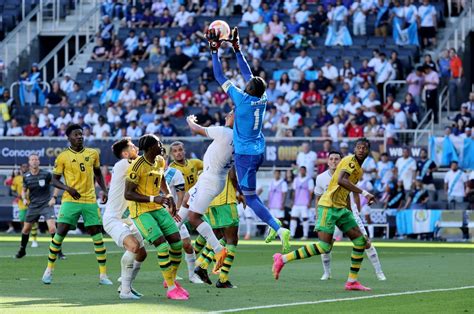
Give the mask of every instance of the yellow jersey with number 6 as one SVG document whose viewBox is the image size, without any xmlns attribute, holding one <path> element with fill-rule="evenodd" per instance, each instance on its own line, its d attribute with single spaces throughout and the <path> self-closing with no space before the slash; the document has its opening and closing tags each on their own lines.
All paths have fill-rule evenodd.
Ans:
<svg viewBox="0 0 474 314">
<path fill-rule="evenodd" d="M 100 168 L 100 158 L 97 150 L 89 148 L 83 148 L 79 153 L 69 148 L 59 154 L 55 161 L 53 172 L 54 174 L 63 176 L 66 185 L 75 189 L 81 196 L 79 200 L 75 200 L 66 190 L 62 197 L 62 202 L 74 202 L 91 204 L 96 203 L 95 182 L 94 169 Z"/>
<path fill-rule="evenodd" d="M 153 163 L 149 161 L 143 156 L 141 156 L 133 161 L 127 170 L 126 180 L 137 185 L 136 192 L 139 194 L 146 196 L 159 196 L 161 189 L 161 182 L 163 178 L 165 170 L 165 161 L 161 156 L 157 156 Z M 135 218 L 144 213 L 161 209 L 163 206 L 159 204 L 150 202 L 143 203 L 141 202 L 129 201 L 128 206 L 131 218 Z"/>
<path fill-rule="evenodd" d="M 363 172 L 354 154 L 342 159 L 338 165 L 332 177 L 328 187 L 326 191 L 322 196 L 318 203 L 319 206 L 329 207 L 336 208 L 348 208 L 347 200 L 350 193 L 351 192 L 338 184 L 338 179 L 341 172 L 345 172 L 349 174 L 349 181 L 354 184 L 357 184 L 360 179 L 362 178 Z"/>
<path fill-rule="evenodd" d="M 184 165 L 176 163 L 174 160 L 169 166 L 181 171 L 185 180 L 185 191 L 187 192 L 196 184 L 198 177 L 200 173 L 203 169 L 203 162 L 198 159 L 186 159 Z"/>
</svg>

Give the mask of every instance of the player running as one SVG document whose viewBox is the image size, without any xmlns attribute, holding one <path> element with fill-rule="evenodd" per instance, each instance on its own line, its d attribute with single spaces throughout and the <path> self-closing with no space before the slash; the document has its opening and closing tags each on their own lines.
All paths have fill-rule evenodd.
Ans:
<svg viewBox="0 0 474 314">
<path fill-rule="evenodd" d="M 65 150 L 56 158 L 52 178 L 52 184 L 57 188 L 65 191 L 62 197 L 62 203 L 57 221 L 57 231 L 50 244 L 49 248 L 48 265 L 42 277 L 43 283 L 50 284 L 52 280 L 52 275 L 58 254 L 61 250 L 62 243 L 69 230 L 76 227 L 79 218 L 82 214 L 86 230 L 94 242 L 94 249 L 99 266 L 99 283 L 103 285 L 112 285 L 112 282 L 108 279 L 106 271 L 106 248 L 103 241 L 102 228 L 102 222 L 100 210 L 97 204 L 94 181 L 98 183 L 103 192 L 102 203 L 106 203 L 108 194 L 100 166 L 99 154 L 97 150 L 84 147 L 84 140 L 82 127 L 76 123 L 66 128 L 66 135 L 71 146 Z M 65 184 L 60 181 L 63 175 Z"/>
<path fill-rule="evenodd" d="M 209 206 L 207 217 L 212 228 L 217 237 L 221 239 L 220 243 L 225 246 L 227 250 L 227 254 L 220 272 L 218 281 L 216 283 L 216 288 L 237 288 L 228 280 L 230 270 L 234 261 L 238 242 L 239 215 L 237 207 L 238 200 L 236 191 L 238 188 L 238 181 L 233 167 L 228 174 L 224 189 L 212 202 Z M 205 283 L 212 284 L 207 272 L 208 267 L 213 260 L 215 254 L 210 246 L 206 246 L 196 263 L 197 266 L 195 271 Z M 243 203 L 244 208 L 247 206 Z"/>
<path fill-rule="evenodd" d="M 130 215 L 134 224 L 138 229 L 143 238 L 147 240 L 157 248 L 157 255 L 161 271 L 167 286 L 167 298 L 177 300 L 185 300 L 189 299 L 189 293 L 176 282 L 176 276 L 182 257 L 182 243 L 176 223 L 172 216 L 164 206 L 168 206 L 173 215 L 176 211 L 176 206 L 167 183 L 163 179 L 165 168 L 165 161 L 162 156 L 163 152 L 162 142 L 154 135 L 148 134 L 139 138 L 139 150 L 145 151 L 143 155 L 132 162 L 127 171 L 125 191 L 125 197 L 129 202 Z M 165 196 L 160 196 L 161 191 Z"/>
<path fill-rule="evenodd" d="M 232 38 L 228 40 L 232 43 L 240 70 L 247 83 L 244 92 L 236 87 L 229 79 L 224 76 L 218 54 L 218 50 L 221 44 L 218 33 L 213 29 L 209 30 L 207 36 L 211 51 L 214 75 L 217 81 L 233 101 L 235 108 L 235 126 L 233 130 L 234 139 L 235 165 L 240 187 L 249 206 L 259 218 L 271 227 L 270 233 L 265 242 L 270 242 L 278 234 L 282 242 L 283 252 L 288 252 L 290 248 L 290 231 L 282 227 L 280 221 L 272 216 L 269 210 L 263 203 L 256 193 L 256 174 L 264 159 L 265 141 L 262 131 L 263 119 L 267 105 L 266 84 L 262 78 L 253 76 L 249 66 L 240 50 L 238 29 L 234 27 Z"/>
<path fill-rule="evenodd" d="M 362 285 L 357 281 L 359 272 L 363 258 L 363 254 L 367 244 L 367 240 L 363 235 L 350 209 L 350 193 L 358 194 L 362 194 L 367 198 L 369 205 L 375 201 L 375 197 L 366 191 L 356 186 L 357 182 L 361 179 L 363 172 L 361 166 L 369 154 L 370 150 L 370 144 L 367 139 L 361 138 L 356 141 L 355 154 L 343 158 L 337 167 L 332 177 L 327 190 L 318 201 L 318 213 L 317 226 L 318 236 L 320 240 L 316 243 L 307 245 L 285 255 L 278 253 L 274 255 L 273 272 L 275 279 L 279 279 L 279 274 L 286 263 L 296 260 L 308 258 L 317 255 L 326 254 L 330 252 L 332 248 L 332 241 L 335 226 L 339 227 L 353 242 L 353 248 L 351 256 L 351 264 L 349 276 L 345 286 L 345 290 L 351 290 L 370 291 L 371 289 Z"/>
<path fill-rule="evenodd" d="M 21 194 L 23 203 L 28 207 L 22 230 L 21 244 L 18 252 L 15 257 L 20 259 L 26 255 L 26 249 L 33 224 L 38 222 L 39 218 L 43 216 L 47 224 L 49 233 L 53 238 L 56 231 L 55 216 L 54 208 L 53 207 L 56 202 L 57 196 L 57 190 L 54 191 L 55 195 L 51 197 L 51 193 L 50 189 L 52 177 L 51 173 L 45 170 L 39 169 L 40 163 L 39 157 L 36 153 L 29 156 L 29 171 L 24 174 L 22 192 Z"/>
<path fill-rule="evenodd" d="M 138 158 L 138 150 L 131 140 L 132 139 L 127 137 L 115 142 L 112 146 L 113 154 L 120 160 L 113 166 L 108 200 L 106 206 L 103 219 L 104 223 L 104 229 L 112 238 L 118 246 L 125 249 L 125 251 L 121 259 L 121 285 L 119 289 L 120 295 L 120 299 L 139 299 L 142 295 L 132 288 L 132 282 L 136 277 L 147 255 L 142 237 L 129 217 L 128 205 L 124 196 L 127 171 L 132 161 Z"/>
<path fill-rule="evenodd" d="M 333 151 L 328 154 L 328 170 L 317 176 L 316 181 L 315 193 L 316 199 L 316 207 L 317 209 L 319 199 L 328 188 L 331 179 L 338 165 L 342 158 L 342 154 L 338 152 Z M 367 239 L 366 253 L 374 268 L 378 279 L 384 281 L 386 278 L 382 270 L 376 249 L 368 238 L 367 233 L 360 217 L 357 206 L 352 206 L 352 210 L 355 219 L 361 231 Z M 321 254 L 321 258 L 323 266 L 324 272 L 320 280 L 329 280 L 331 277 L 331 253 L 327 254 Z M 333 242 L 334 243 L 335 236 L 334 235 Z"/>
<path fill-rule="evenodd" d="M 166 179 L 173 193 L 173 186 L 176 186 L 176 193 L 175 197 L 177 208 L 180 208 L 184 198 L 180 200 L 176 198 L 176 196 L 182 194 L 178 183 L 183 179 L 184 189 L 184 194 L 190 190 L 196 183 L 200 173 L 203 169 L 203 162 L 198 159 L 187 159 L 184 144 L 177 140 L 170 145 L 170 149 L 173 160 L 165 174 Z M 193 248 L 189 232 L 186 225 L 180 223 L 179 230 L 183 245 L 183 249 L 185 252 L 185 260 L 187 264 L 188 272 L 188 278 L 191 283 L 200 284 L 204 283 L 194 273 L 196 254 L 195 250 L 199 251 L 206 245 L 206 241 L 202 236 L 198 236 L 195 241 L 195 248 Z M 173 180 L 174 184 L 169 183 Z"/>
</svg>

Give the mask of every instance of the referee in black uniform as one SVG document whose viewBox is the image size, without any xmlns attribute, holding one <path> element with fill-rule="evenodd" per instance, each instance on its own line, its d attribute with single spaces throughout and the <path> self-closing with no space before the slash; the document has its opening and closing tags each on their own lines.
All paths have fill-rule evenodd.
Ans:
<svg viewBox="0 0 474 314">
<path fill-rule="evenodd" d="M 26 218 L 23 226 L 20 249 L 19 250 L 15 257 L 17 258 L 21 258 L 25 256 L 30 233 L 33 223 L 37 222 L 42 215 L 46 221 L 50 235 L 53 237 L 56 231 L 54 205 L 56 203 L 57 195 L 57 190 L 54 190 L 54 194 L 51 198 L 51 191 L 50 191 L 52 176 L 50 172 L 39 168 L 40 164 L 39 156 L 35 154 L 31 154 L 29 157 L 29 171 L 24 174 L 22 196 L 24 202 L 28 207 Z"/>
</svg>

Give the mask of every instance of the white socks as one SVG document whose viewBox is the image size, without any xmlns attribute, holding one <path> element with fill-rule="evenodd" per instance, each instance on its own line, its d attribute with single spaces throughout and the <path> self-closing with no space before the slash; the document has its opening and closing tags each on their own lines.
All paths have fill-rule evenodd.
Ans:
<svg viewBox="0 0 474 314">
<path fill-rule="evenodd" d="M 290 222 L 290 229 L 291 237 L 294 238 L 296 231 L 297 225 L 297 221 L 295 219 L 291 219 Z"/>
<path fill-rule="evenodd" d="M 372 239 L 374 236 L 374 226 L 372 225 L 368 225 L 369 238 Z"/>
<path fill-rule="evenodd" d="M 182 222 L 177 223 L 178 227 L 178 229 L 182 225 L 187 221 L 189 212 L 189 208 L 187 208 L 183 206 L 181 206 L 178 212 L 179 217 L 180 215 L 181 221 Z"/>
<path fill-rule="evenodd" d="M 132 277 L 134 262 L 136 254 L 133 253 L 129 251 L 125 251 L 125 252 L 122 257 L 121 262 L 121 293 L 123 294 L 127 294 L 131 292 L 131 285 Z"/>
<path fill-rule="evenodd" d="M 194 271 L 196 258 L 194 251 L 192 254 L 185 253 L 185 259 L 187 264 L 188 270 L 188 275 L 190 279 L 194 275 Z"/>
<path fill-rule="evenodd" d="M 207 222 L 203 221 L 196 229 L 206 240 L 207 242 L 213 249 L 216 254 L 222 251 L 223 247 L 213 232 L 212 228 L 211 227 Z"/>
<path fill-rule="evenodd" d="M 327 253 L 329 254 L 321 254 L 321 258 L 323 266 L 324 272 L 326 274 L 330 274 L 331 272 L 331 253 Z"/>
<path fill-rule="evenodd" d="M 371 262 L 374 268 L 376 273 L 378 273 L 382 272 L 381 264 L 379 260 L 377 252 L 374 246 L 372 244 L 371 247 L 365 250 L 366 254 Z"/>
<path fill-rule="evenodd" d="M 252 225 L 253 227 L 252 219 L 250 218 L 245 218 L 246 230 L 246 235 L 248 235 L 250 237 L 252 234 Z"/>
<path fill-rule="evenodd" d="M 131 281 L 133 282 L 135 279 L 141 267 L 142 263 L 143 262 L 139 262 L 135 260 L 134 260 L 133 264 L 133 268 Z"/>
<path fill-rule="evenodd" d="M 309 232 L 309 221 L 310 220 L 306 219 L 302 221 L 303 231 L 303 237 L 308 238 Z"/>
</svg>

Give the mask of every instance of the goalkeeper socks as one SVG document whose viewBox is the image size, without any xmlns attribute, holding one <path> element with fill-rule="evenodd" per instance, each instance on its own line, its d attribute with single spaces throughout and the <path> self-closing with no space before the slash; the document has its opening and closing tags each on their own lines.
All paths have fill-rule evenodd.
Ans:
<svg viewBox="0 0 474 314">
<path fill-rule="evenodd" d="M 376 273 L 381 273 L 382 271 L 381 263 L 380 262 L 377 251 L 373 245 L 371 245 L 371 247 L 365 250 L 365 252 L 372 264 L 374 268 Z"/>
<path fill-rule="evenodd" d="M 282 256 L 283 262 L 286 263 L 299 259 L 303 259 L 311 257 L 315 255 L 320 255 L 325 253 L 329 253 L 331 249 L 331 244 L 321 241 L 312 244 L 308 244 L 296 250 Z"/>
<path fill-rule="evenodd" d="M 297 221 L 295 219 L 291 219 L 290 222 L 290 233 L 292 238 L 294 238 L 296 232 L 297 226 Z"/>
<path fill-rule="evenodd" d="M 196 256 L 194 252 L 191 254 L 185 253 L 185 259 L 187 264 L 188 272 L 188 277 L 190 278 L 194 275 L 194 271 L 196 260 Z"/>
<path fill-rule="evenodd" d="M 358 274 L 363 260 L 363 256 L 365 249 L 366 241 L 365 237 L 361 236 L 351 241 L 353 242 L 353 248 L 351 258 L 351 265 L 349 274 L 348 279 L 349 282 L 353 282 L 357 281 L 358 277 Z"/>
<path fill-rule="evenodd" d="M 229 273 L 233 263 L 235 256 L 236 250 L 236 246 L 227 244 L 226 247 L 227 251 L 227 255 L 224 261 L 219 277 L 219 282 L 224 283 L 228 281 Z"/>
<path fill-rule="evenodd" d="M 64 239 L 64 237 L 56 233 L 53 238 L 51 242 L 49 247 L 48 264 L 48 268 L 53 269 L 54 269 L 54 265 L 57 259 L 58 254 L 61 250 L 62 243 Z"/>
<path fill-rule="evenodd" d="M 138 273 L 141 268 L 142 262 L 141 262 L 134 260 L 133 265 L 131 281 L 133 282 L 137 276 Z"/>
<path fill-rule="evenodd" d="M 38 229 L 38 223 L 33 223 L 32 226 L 31 233 L 32 241 L 37 241 Z"/>
<path fill-rule="evenodd" d="M 203 249 L 206 245 L 207 241 L 206 240 L 202 235 L 198 235 L 198 236 L 194 242 L 193 247 L 196 255 L 198 255 Z"/>
<path fill-rule="evenodd" d="M 248 195 L 244 196 L 246 197 L 247 204 L 255 213 L 259 218 L 276 231 L 280 230 L 280 226 L 276 220 L 271 214 L 268 208 L 265 206 L 257 195 L 253 194 L 254 195 Z"/>
<path fill-rule="evenodd" d="M 168 287 L 168 290 L 171 290 L 175 288 L 175 284 L 173 276 L 173 272 L 171 268 L 170 254 L 169 253 L 170 247 L 168 243 L 164 242 L 157 247 L 157 253 L 160 269 L 164 278 L 165 281 Z M 172 289 L 169 288 L 171 287 Z"/>
<path fill-rule="evenodd" d="M 181 240 L 178 241 L 173 243 L 168 244 L 170 247 L 169 252 L 171 268 L 173 272 L 173 280 L 175 280 L 177 272 L 178 269 L 181 262 L 182 256 L 182 249 L 183 245 Z"/>
<path fill-rule="evenodd" d="M 96 258 L 99 264 L 99 269 L 100 275 L 106 275 L 106 248 L 103 241 L 103 236 L 100 232 L 92 236 L 92 239 L 94 243 L 94 249 L 96 256 Z"/>
<path fill-rule="evenodd" d="M 27 245 L 29 240 L 29 236 L 31 235 L 22 233 L 20 249 L 22 250 L 26 250 Z"/>
<path fill-rule="evenodd" d="M 216 254 L 221 252 L 222 251 L 224 247 L 220 244 L 211 227 L 207 222 L 203 221 L 196 229 L 206 240 L 208 243 L 212 248 Z"/>
<path fill-rule="evenodd" d="M 331 253 L 327 253 L 329 254 L 321 254 L 321 258 L 323 266 L 324 272 L 326 274 L 330 274 L 331 272 Z"/>
<path fill-rule="evenodd" d="M 123 255 L 121 259 L 121 293 L 125 294 L 129 294 L 131 291 L 131 285 L 133 269 L 134 259 L 135 261 L 136 254 L 133 253 L 127 250 Z"/>
</svg>

